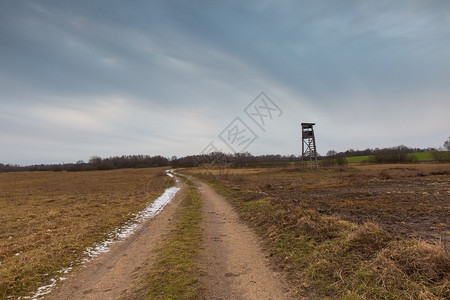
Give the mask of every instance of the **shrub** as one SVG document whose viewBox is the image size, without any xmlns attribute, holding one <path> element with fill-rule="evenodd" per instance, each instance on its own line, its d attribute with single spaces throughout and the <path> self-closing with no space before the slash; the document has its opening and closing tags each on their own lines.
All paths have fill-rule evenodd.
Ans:
<svg viewBox="0 0 450 300">
<path fill-rule="evenodd" d="M 417 162 L 417 158 L 413 155 L 409 155 L 407 150 L 403 147 L 399 146 L 400 147 L 389 148 L 376 151 L 373 156 L 369 157 L 369 162 L 376 163 L 408 163 Z"/>
<path fill-rule="evenodd" d="M 337 163 L 335 158 L 331 158 L 333 159 L 327 159 L 321 160 L 319 161 L 319 165 L 323 167 L 330 167 L 336 165 Z"/>
<path fill-rule="evenodd" d="M 332 158 L 319 161 L 320 166 L 327 167 L 338 165 L 341 166 L 348 164 L 348 162 L 346 158 L 342 156 L 340 156 L 338 157 Z"/>
<path fill-rule="evenodd" d="M 336 161 L 339 166 L 342 166 L 348 164 L 348 162 L 346 158 L 344 157 L 338 157 L 337 156 Z"/>
<path fill-rule="evenodd" d="M 446 162 L 450 162 L 450 151 L 432 151 L 431 154 L 433 158 L 434 161 L 441 163 Z"/>
</svg>

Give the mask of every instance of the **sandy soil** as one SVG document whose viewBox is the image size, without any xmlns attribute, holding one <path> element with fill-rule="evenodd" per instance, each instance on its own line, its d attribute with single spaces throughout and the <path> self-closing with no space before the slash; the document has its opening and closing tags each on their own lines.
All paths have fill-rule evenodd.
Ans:
<svg viewBox="0 0 450 300">
<path fill-rule="evenodd" d="M 176 211 L 177 206 L 185 195 L 185 189 L 184 184 L 179 184 L 181 189 L 172 200 L 159 215 L 154 218 L 147 220 L 137 232 L 126 239 L 113 245 L 108 253 L 101 254 L 99 257 L 74 271 L 68 279 L 58 288 L 48 295 L 45 299 L 53 299 L 57 300 L 68 299 L 131 299 L 142 298 L 140 286 L 144 286 L 147 273 L 155 259 L 154 248 L 173 227 L 172 223 L 172 219 Z"/>
<path fill-rule="evenodd" d="M 276 273 L 270 268 L 267 256 L 261 249 L 255 235 L 246 225 L 242 223 L 230 203 L 224 198 L 216 193 L 211 187 L 197 180 L 193 180 L 202 194 L 204 218 L 203 222 L 205 247 L 202 263 L 207 275 L 202 279 L 207 288 L 206 299 L 292 299 L 290 292 L 286 283 L 280 274 Z"/>
</svg>

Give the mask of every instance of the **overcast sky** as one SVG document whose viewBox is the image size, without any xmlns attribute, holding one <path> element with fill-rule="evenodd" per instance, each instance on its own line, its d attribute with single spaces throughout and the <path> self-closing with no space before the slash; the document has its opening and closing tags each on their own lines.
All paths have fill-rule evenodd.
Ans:
<svg viewBox="0 0 450 300">
<path fill-rule="evenodd" d="M 439 147 L 450 134 L 450 1 L 134 1 L 0 1 L 0 162 L 23 164 L 72 162 L 98 155 L 103 157 L 126 154 L 173 155 L 181 156 L 200 153 L 211 141 L 217 149 L 227 152 L 242 150 L 230 145 L 228 129 L 244 128 L 252 136 L 245 150 L 255 154 L 301 154 L 300 122 L 314 122 L 318 150 L 323 156 L 330 148 L 337 151 L 404 145 L 415 147 Z M 247 105 L 260 107 L 260 116 L 245 113 Z M 251 104 L 262 91 L 267 96 L 265 109 L 260 98 Z M 258 121 L 265 121 L 264 126 L 258 126 Z"/>
</svg>

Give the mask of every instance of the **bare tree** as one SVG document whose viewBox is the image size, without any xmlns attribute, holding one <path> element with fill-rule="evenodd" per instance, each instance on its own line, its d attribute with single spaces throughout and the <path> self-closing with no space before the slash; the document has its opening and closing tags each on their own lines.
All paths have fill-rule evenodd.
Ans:
<svg viewBox="0 0 450 300">
<path fill-rule="evenodd" d="M 450 135 L 449 138 L 445 141 L 443 145 L 444 145 L 444 148 L 450 151 Z"/>
<path fill-rule="evenodd" d="M 326 154 L 327 157 L 333 157 L 338 153 L 334 150 L 329 150 Z"/>
</svg>

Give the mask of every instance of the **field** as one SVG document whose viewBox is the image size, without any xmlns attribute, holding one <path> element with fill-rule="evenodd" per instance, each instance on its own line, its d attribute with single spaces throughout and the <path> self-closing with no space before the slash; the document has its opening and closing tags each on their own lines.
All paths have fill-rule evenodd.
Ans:
<svg viewBox="0 0 450 300">
<path fill-rule="evenodd" d="M 350 299 L 445 298 L 450 296 L 449 276 L 450 260 L 448 253 L 450 238 L 450 164 L 425 164 L 368 165 L 326 168 L 314 170 L 295 168 L 236 169 L 222 170 L 194 170 L 184 171 L 207 179 L 216 189 L 232 201 L 244 220 L 250 223 L 260 235 L 270 252 L 274 266 L 288 272 L 300 295 L 315 295 L 319 297 L 341 297 Z"/>
<path fill-rule="evenodd" d="M 35 290 L 44 283 L 48 283 L 58 270 L 69 267 L 72 262 L 76 262 L 84 257 L 83 251 L 97 241 L 104 239 L 108 232 L 120 225 L 159 196 L 172 181 L 164 172 L 162 168 L 134 169 L 107 171 L 77 172 L 73 173 L 61 172 L 36 172 L 0 173 L 0 217 L 2 221 L 0 227 L 0 300 L 10 296 L 21 296 Z"/>
<path fill-rule="evenodd" d="M 412 153 L 407 156 L 412 157 L 419 162 L 430 162 L 434 160 L 434 158 L 431 152 L 418 152 L 416 153 Z M 367 156 L 358 156 L 348 157 L 346 158 L 349 163 L 360 163 L 369 161 L 369 160 L 371 156 L 365 155 Z"/>
<path fill-rule="evenodd" d="M 416 159 L 420 162 L 421 161 L 433 161 L 434 159 L 431 152 L 421 152 L 417 153 L 411 154 L 414 155 Z"/>
<path fill-rule="evenodd" d="M 90 287 L 79 287 L 83 281 L 83 270 L 104 270 L 93 273 L 90 282 L 108 282 L 109 274 L 115 274 L 118 283 L 123 282 L 120 277 L 144 276 L 144 286 L 136 286 L 141 296 L 149 298 L 200 298 L 217 288 L 214 295 L 242 295 L 243 289 L 250 293 L 262 291 L 262 287 L 253 288 L 265 280 L 258 279 L 251 285 L 238 286 L 243 278 L 259 278 L 261 272 L 251 273 L 266 267 L 265 278 L 272 278 L 269 270 L 283 273 L 287 281 L 281 281 L 296 298 L 369 299 L 450 299 L 450 164 L 419 163 L 414 164 L 359 164 L 311 169 L 294 164 L 282 167 L 229 169 L 181 169 L 176 172 L 194 176 L 210 184 L 217 192 L 194 178 L 186 184 L 179 182 L 181 190 L 177 201 L 162 213 L 163 217 L 152 220 L 137 234 L 116 248 L 116 252 L 105 254 L 104 259 L 78 269 L 73 280 L 67 279 L 82 294 L 91 291 Z M 79 264 L 86 256 L 85 249 L 106 238 L 108 234 L 150 203 L 175 181 L 166 175 L 163 168 L 81 172 L 26 172 L 0 173 L 0 299 L 27 295 L 57 276 L 65 276 L 57 271 Z M 138 265 L 139 273 L 122 274 L 116 260 L 128 256 Z M 259 237 L 247 238 L 248 224 Z M 207 258 L 205 249 L 214 249 L 214 261 Z M 150 237 L 159 242 L 144 246 L 143 241 L 150 241 Z M 251 255 L 241 265 L 243 252 Z M 250 257 L 254 257 L 258 263 L 249 267 Z M 262 250 L 248 251 L 261 244 Z M 127 289 L 119 284 L 117 292 Z M 140 260 L 132 253 L 140 253 Z M 266 258 L 271 261 L 268 269 Z M 130 264 L 118 263 L 122 267 Z"/>
<path fill-rule="evenodd" d="M 358 223 L 369 221 L 377 223 L 390 233 L 417 238 L 434 243 L 438 242 L 450 247 L 450 225 L 448 221 L 450 200 L 450 165 L 428 164 L 415 164 L 413 165 L 376 165 L 358 166 L 343 168 L 322 168 L 317 170 L 287 169 L 232 169 L 228 170 L 227 176 L 219 177 L 221 181 L 237 189 L 242 189 L 288 201 L 313 209 L 317 212 Z"/>
</svg>

